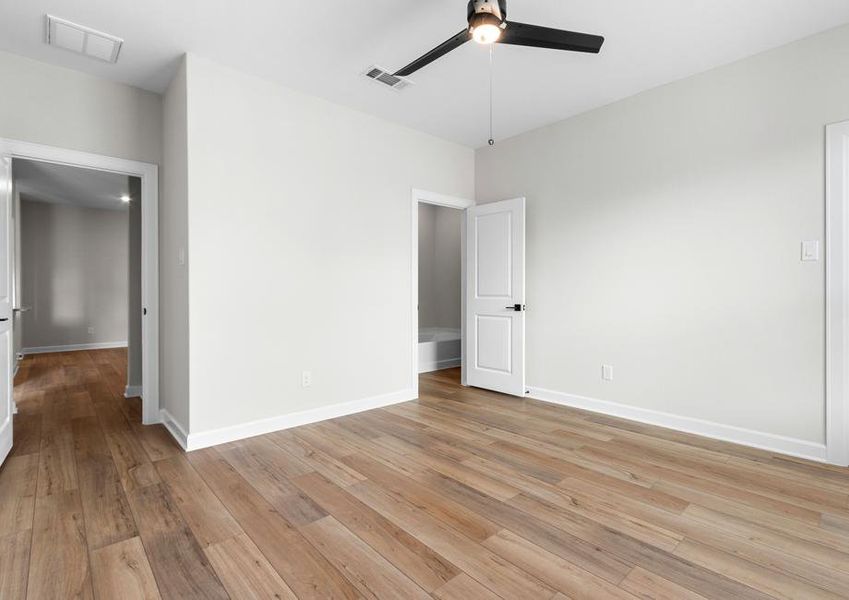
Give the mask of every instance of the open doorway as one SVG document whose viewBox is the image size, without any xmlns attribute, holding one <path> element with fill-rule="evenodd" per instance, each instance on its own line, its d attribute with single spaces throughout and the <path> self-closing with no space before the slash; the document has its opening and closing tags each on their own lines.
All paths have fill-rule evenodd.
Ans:
<svg viewBox="0 0 849 600">
<path fill-rule="evenodd" d="M 419 344 L 419 374 L 461 366 L 461 321 L 462 317 L 461 294 L 462 281 L 461 276 L 462 251 L 461 246 L 461 232 L 463 224 L 463 212 L 457 209 L 420 202 L 418 207 L 419 217 Z"/>
<path fill-rule="evenodd" d="M 413 347 L 413 388 L 418 391 L 418 374 L 459 367 L 463 364 L 465 255 L 464 236 L 465 210 L 475 204 L 471 201 L 414 189 L 412 200 L 413 272 L 413 329 L 412 333 Z"/>
<path fill-rule="evenodd" d="M 126 349 L 116 348 L 99 350 L 112 355 L 103 357 L 101 365 L 110 375 L 110 394 L 142 397 L 133 405 L 138 407 L 136 416 L 145 425 L 160 422 L 159 393 L 158 290 L 158 168 L 152 164 L 7 139 L 0 139 L 0 464 L 13 448 L 16 406 L 13 400 L 12 380 L 19 352 L 26 356 L 28 347 L 34 356 L 52 356 L 36 352 L 55 346 L 115 345 L 135 343 L 140 318 L 141 374 L 135 368 L 129 376 L 122 371 L 132 369 L 126 358 Z M 76 325 L 71 325 L 71 313 L 80 310 L 80 298 L 91 291 L 84 284 L 44 309 L 41 302 L 47 289 L 61 288 L 103 257 L 96 253 L 74 266 L 65 265 L 39 283 L 39 312 L 43 318 L 30 333 L 36 333 L 44 322 L 59 324 L 64 331 L 57 344 L 26 340 L 27 309 L 33 310 L 35 303 L 23 295 L 25 284 L 22 226 L 22 212 L 30 207 L 21 208 L 20 191 L 26 192 L 27 184 L 22 177 L 15 178 L 13 161 L 24 176 L 28 170 L 44 172 L 56 169 L 66 168 L 114 176 L 125 183 L 124 190 L 109 195 L 128 196 L 130 200 L 126 219 L 129 227 L 130 207 L 139 209 L 140 227 L 128 231 L 123 255 L 127 262 L 124 279 L 127 301 L 115 310 L 126 314 L 125 332 L 116 335 L 108 326 L 88 323 L 83 318 L 85 336 L 98 337 L 99 333 L 114 333 L 107 339 L 75 339 Z M 67 375 L 79 383 L 80 370 L 70 358 L 74 352 L 62 353 L 69 364 L 53 361 L 52 375 L 36 372 L 46 384 L 54 384 L 53 379 Z M 63 220 L 55 209 L 37 206 L 33 211 L 50 214 L 46 217 L 51 224 Z M 35 241 L 35 248 L 48 254 L 41 244 L 56 244 L 55 240 L 48 242 Z M 55 259 L 68 260 L 63 252 L 52 252 Z M 130 275 L 131 252 L 137 254 L 133 257 L 135 274 Z M 86 313 L 98 319 L 103 316 L 95 309 Z M 96 226 L 90 236 L 95 237 L 103 232 Z M 20 329 L 15 340 L 15 320 Z M 59 381 L 59 388 L 73 389 Z M 36 236 L 45 232 L 40 228 L 36 228 Z M 26 444 L 27 435 L 24 431 L 22 443 Z M 141 378 L 141 390 L 135 383 Z M 68 189 L 56 195 L 66 195 Z"/>
<path fill-rule="evenodd" d="M 14 197 L 12 206 L 14 249 L 13 274 L 13 335 L 15 355 L 15 372 L 32 367 L 35 355 L 100 350 L 94 357 L 109 356 L 124 383 L 121 391 L 126 398 L 140 398 L 142 394 L 141 203 L 141 181 L 140 177 L 25 159 L 12 159 Z"/>
<path fill-rule="evenodd" d="M 526 396 L 525 370 L 525 197 L 478 205 L 474 202 L 413 189 L 412 200 L 412 388 L 418 396 L 418 373 L 456 367 L 456 335 L 453 303 L 457 299 L 452 280 L 456 263 L 452 262 L 456 243 L 449 240 L 454 223 L 453 214 L 434 212 L 429 207 L 446 208 L 460 214 L 459 248 L 460 252 L 460 383 L 520 397 Z M 432 301 L 432 290 L 424 288 L 442 287 L 436 297 L 441 299 L 422 310 L 421 301 Z M 442 281 L 432 273 L 439 270 L 450 279 Z M 437 256 L 445 255 L 444 261 L 437 264 Z M 434 307 L 437 312 L 436 317 L 430 312 Z"/>
</svg>

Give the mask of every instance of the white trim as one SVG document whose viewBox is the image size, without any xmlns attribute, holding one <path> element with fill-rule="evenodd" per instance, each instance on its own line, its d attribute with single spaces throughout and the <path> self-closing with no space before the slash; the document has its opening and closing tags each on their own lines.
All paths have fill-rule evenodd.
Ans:
<svg viewBox="0 0 849 600">
<path fill-rule="evenodd" d="M 530 387 L 529 397 L 544 402 L 580 409 L 666 428 L 710 438 L 825 463 L 827 458 L 825 445 L 813 442 L 726 425 L 695 418 L 687 417 L 580 396 L 533 387 Z"/>
<path fill-rule="evenodd" d="M 419 364 L 418 369 L 419 374 L 433 372 L 446 369 L 455 368 L 461 366 L 462 362 L 461 358 L 452 358 L 443 360 Z"/>
<path fill-rule="evenodd" d="M 418 203 L 424 203 L 464 210 L 476 205 L 475 201 L 413 188 L 411 193 L 411 338 L 412 358 L 411 363 L 411 388 L 418 398 L 419 355 L 418 350 L 419 337 L 418 326 L 418 304 L 419 300 L 418 279 L 419 258 L 418 253 Z M 465 327 L 465 284 L 466 272 L 465 227 L 461 227 L 461 366 L 465 356 L 465 344 L 463 338 Z M 465 385 L 465 369 L 461 370 L 461 383 Z"/>
<path fill-rule="evenodd" d="M 0 464 L 1 466 L 11 451 L 13 444 L 13 435 L 5 435 L 5 430 L 12 427 L 13 421 L 12 415 L 9 415 L 3 424 L 0 428 Z"/>
<path fill-rule="evenodd" d="M 209 431 L 189 434 L 184 449 L 191 451 L 291 428 L 410 401 L 416 399 L 417 395 L 414 390 L 409 389 L 383 395 L 279 416 Z M 169 430 L 178 442 L 182 442 L 179 437 L 185 431 L 171 418 L 177 433 L 169 426 Z"/>
<path fill-rule="evenodd" d="M 143 386 L 137 385 L 128 385 L 125 387 L 124 398 L 133 398 L 142 397 L 143 393 Z"/>
<path fill-rule="evenodd" d="M 825 396 L 826 404 L 826 442 L 828 463 L 849 467 L 849 121 L 827 126 L 826 131 L 826 284 L 825 290 L 826 306 L 825 336 L 826 340 Z"/>
<path fill-rule="evenodd" d="M 96 343 L 74 344 L 23 348 L 22 351 L 25 356 L 34 354 L 55 353 L 89 350 L 111 349 L 118 348 L 127 348 L 127 341 L 117 341 L 115 342 L 104 342 Z"/>
<path fill-rule="evenodd" d="M 160 411 L 160 421 L 184 451 L 188 451 L 188 435 L 186 432 L 186 428 L 169 413 L 165 408 Z"/>
<path fill-rule="evenodd" d="M 142 181 L 142 307 L 147 310 L 142 322 L 142 333 L 143 409 L 142 420 L 145 425 L 160 421 L 159 400 L 159 288 L 158 215 L 159 190 L 158 169 L 157 165 L 143 162 L 112 157 L 32 143 L 0 138 L 0 155 L 124 174 L 139 177 Z"/>
</svg>

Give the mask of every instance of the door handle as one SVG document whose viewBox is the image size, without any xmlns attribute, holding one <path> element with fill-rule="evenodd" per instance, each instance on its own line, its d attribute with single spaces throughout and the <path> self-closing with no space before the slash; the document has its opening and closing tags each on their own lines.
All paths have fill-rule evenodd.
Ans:
<svg viewBox="0 0 849 600">
<path fill-rule="evenodd" d="M 0 322 L 5 322 L 10 320 L 7 318 L 0 318 Z"/>
<path fill-rule="evenodd" d="M 515 305 L 505 307 L 506 309 L 515 311 L 516 312 L 522 312 L 526 310 L 526 308 L 524 304 L 513 304 Z"/>
</svg>

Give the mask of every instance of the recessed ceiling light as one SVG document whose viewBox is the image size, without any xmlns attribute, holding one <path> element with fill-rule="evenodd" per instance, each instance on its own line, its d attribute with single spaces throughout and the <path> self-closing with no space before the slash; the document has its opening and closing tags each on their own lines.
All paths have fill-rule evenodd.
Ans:
<svg viewBox="0 0 849 600">
<path fill-rule="evenodd" d="M 50 15 L 46 15 L 47 44 L 72 51 L 99 60 L 112 63 L 116 63 L 123 43 L 123 39 Z"/>
<path fill-rule="evenodd" d="M 120 197 L 121 201 L 125 203 L 129 203 L 131 200 L 130 196 L 125 194 Z"/>
</svg>

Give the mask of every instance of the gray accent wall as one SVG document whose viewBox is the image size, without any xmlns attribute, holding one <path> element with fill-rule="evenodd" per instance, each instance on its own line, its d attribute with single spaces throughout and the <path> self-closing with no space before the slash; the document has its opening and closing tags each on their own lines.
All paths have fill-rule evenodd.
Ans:
<svg viewBox="0 0 849 600">
<path fill-rule="evenodd" d="M 128 350 L 128 386 L 142 386 L 142 272 L 141 268 L 142 228 L 141 179 L 136 177 L 129 177 L 129 193 L 131 200 L 128 209 L 128 268 L 127 272 L 128 282 L 128 328 L 127 332 Z"/>
<path fill-rule="evenodd" d="M 128 212 L 124 210 L 99 210 L 21 199 L 21 304 L 32 308 L 23 315 L 23 348 L 28 348 L 121 342 L 127 341 L 128 271 Z"/>
<path fill-rule="evenodd" d="M 419 203 L 419 328 L 438 327 L 442 328 L 461 329 L 461 230 L 464 212 L 460 210 L 423 203 Z"/>
</svg>

